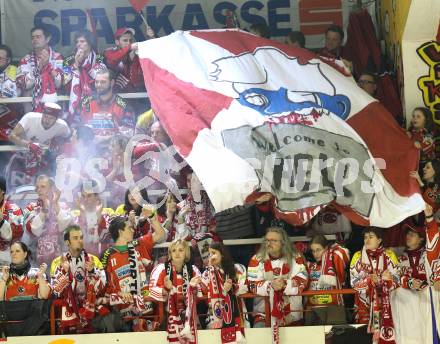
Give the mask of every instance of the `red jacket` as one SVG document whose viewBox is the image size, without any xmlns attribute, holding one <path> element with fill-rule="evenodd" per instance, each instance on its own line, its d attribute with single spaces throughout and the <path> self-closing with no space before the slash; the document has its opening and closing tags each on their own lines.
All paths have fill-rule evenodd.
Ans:
<svg viewBox="0 0 440 344">
<path fill-rule="evenodd" d="M 108 68 L 116 72 L 117 76 L 115 80 L 115 84 L 117 91 L 130 92 L 144 90 L 144 84 L 143 75 L 139 59 L 139 58 L 136 54 L 132 61 L 129 56 L 130 50 L 130 46 L 120 49 L 116 47 L 106 49 L 104 52 L 104 60 Z"/>
</svg>

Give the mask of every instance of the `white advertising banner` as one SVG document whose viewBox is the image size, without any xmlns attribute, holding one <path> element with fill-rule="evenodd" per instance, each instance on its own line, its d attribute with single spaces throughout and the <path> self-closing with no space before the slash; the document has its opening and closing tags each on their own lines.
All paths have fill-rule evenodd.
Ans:
<svg viewBox="0 0 440 344">
<path fill-rule="evenodd" d="M 161 37 L 178 30 L 221 28 L 225 25 L 226 14 L 229 10 L 235 13 L 242 29 L 247 29 L 253 23 L 264 22 L 269 26 L 272 38 L 283 41 L 291 30 L 301 30 L 306 36 L 306 47 L 311 48 L 323 47 L 325 29 L 334 23 L 345 27 L 350 12 L 356 2 L 352 0 L 177 0 L 150 0 L 142 11 L 152 29 Z M 113 34 L 118 27 L 131 27 L 135 29 L 137 42 L 145 39 L 142 19 L 131 6 L 129 0 L 1 0 L 2 10 L 2 42 L 10 46 L 15 59 L 22 57 L 30 50 L 30 29 L 36 25 L 43 25 L 51 34 L 51 45 L 66 56 L 73 51 L 73 37 L 75 32 L 87 28 L 95 27 L 100 51 L 114 43 Z"/>
</svg>

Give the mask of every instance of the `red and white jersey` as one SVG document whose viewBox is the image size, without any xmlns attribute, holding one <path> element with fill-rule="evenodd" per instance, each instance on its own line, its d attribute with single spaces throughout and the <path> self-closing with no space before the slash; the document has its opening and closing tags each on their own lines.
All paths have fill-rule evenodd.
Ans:
<svg viewBox="0 0 440 344">
<path fill-rule="evenodd" d="M 9 141 L 8 136 L 12 130 L 18 122 L 21 116 L 19 104 L 0 104 L 0 141 Z M 8 65 L 0 74 L 0 97 L 3 98 L 17 97 L 18 95 L 16 83 L 16 74 L 17 68 L 13 65 Z"/>
<path fill-rule="evenodd" d="M 380 276 L 386 270 L 390 271 L 393 277 L 392 281 L 387 280 L 382 282 L 387 284 L 387 288 L 390 290 L 396 289 L 399 285 L 400 278 L 400 274 L 398 266 L 398 258 L 392 250 L 379 248 L 381 253 L 376 256 L 369 255 L 364 249 L 355 253 L 351 261 L 350 268 L 351 286 L 356 290 L 355 301 L 355 317 L 357 323 L 368 323 L 370 318 L 370 292 L 373 287 L 370 276 L 371 274 L 375 273 Z"/>
<path fill-rule="evenodd" d="M 406 250 L 399 258 L 401 279 L 400 281 L 402 287 L 408 289 L 412 289 L 412 284 L 414 279 L 418 279 L 422 281 L 427 281 L 426 268 L 425 270 L 426 255 L 425 246 L 418 249 L 411 251 Z"/>
<path fill-rule="evenodd" d="M 20 60 L 17 71 L 17 77 L 16 79 L 17 85 L 21 90 L 23 96 L 31 96 L 35 97 L 35 101 L 33 101 L 33 110 L 37 111 L 41 110 L 43 102 L 56 101 L 56 89 L 62 86 L 63 80 L 63 56 L 49 47 L 48 49 L 49 57 L 48 63 L 40 70 L 38 66 L 39 59 L 34 52 L 29 53 Z"/>
<path fill-rule="evenodd" d="M 438 224 L 434 221 L 427 222 L 426 231 L 426 243 L 427 271 L 429 282 L 433 283 L 440 280 L 440 234 Z"/>
<path fill-rule="evenodd" d="M 135 54 L 132 59 L 130 56 L 131 46 L 127 46 L 127 47 L 120 49 L 116 47 L 112 47 L 105 50 L 103 54 L 105 63 L 109 68 L 117 73 L 115 80 L 115 89 L 119 92 L 134 92 L 144 90 L 144 82 L 142 70 L 140 64 L 139 57 Z"/>
<path fill-rule="evenodd" d="M 133 135 L 134 131 L 135 123 L 134 117 L 125 100 L 116 94 L 112 99 L 105 103 L 101 102 L 99 98 L 90 96 L 88 97 L 84 97 L 81 103 L 80 114 L 82 123 L 92 128 L 95 134 L 95 142 L 101 142 L 109 139 L 116 134 L 121 134 L 129 137 Z"/>
<path fill-rule="evenodd" d="M 2 203 L 0 203 L 0 210 L 2 214 L 3 220 L 0 220 L 0 263 L 8 265 L 10 262 L 10 254 L 9 249 L 12 242 L 18 240 L 22 237 L 23 233 L 23 217 L 22 210 L 15 204 L 6 200 Z"/>
<path fill-rule="evenodd" d="M 129 260 L 128 246 L 112 246 L 105 251 L 102 258 L 102 263 L 107 275 L 107 282 L 106 295 L 110 296 L 111 294 L 128 293 L 132 292 L 131 291 L 130 285 L 135 282 L 131 273 L 132 271 Z M 138 265 L 139 275 L 135 277 L 139 281 L 140 289 L 139 293 L 144 297 L 148 297 L 148 287 L 147 272 L 151 270 L 153 266 L 152 255 L 152 251 L 154 244 L 152 237 L 153 236 L 149 234 L 131 242 L 135 249 L 135 257 Z"/>
<path fill-rule="evenodd" d="M 24 225 L 26 230 L 30 235 L 32 239 L 37 241 L 37 263 L 40 264 L 44 262 L 50 265 L 53 259 L 62 253 L 61 247 L 62 237 L 62 233 L 66 227 L 72 223 L 71 211 L 70 210 L 65 203 L 60 203 L 58 215 L 55 212 L 55 207 L 53 206 L 49 209 L 47 213 L 44 213 L 42 207 L 42 201 L 38 200 L 39 201 L 28 204 L 24 211 Z"/>
<path fill-rule="evenodd" d="M 11 274 L 6 286 L 5 301 L 12 301 L 27 300 L 39 298 L 39 287 L 37 275 L 39 269 L 35 268 L 31 268 L 28 273 L 22 276 L 18 276 L 15 274 Z"/>
<path fill-rule="evenodd" d="M 322 290 L 341 289 L 345 282 L 345 270 L 350 258 L 348 249 L 336 243 L 326 249 L 322 255 L 321 262 L 317 263 L 308 262 L 307 264 L 309 275 L 309 290 Z M 344 305 L 342 295 L 316 295 L 308 298 L 307 302 L 309 306 L 317 305 L 334 304 Z"/>
<path fill-rule="evenodd" d="M 87 284 L 92 283 L 95 287 L 96 294 L 103 290 L 106 284 L 105 272 L 104 272 L 102 264 L 96 256 L 89 254 L 87 259 L 92 259 L 95 267 L 92 273 L 86 272 L 85 265 L 86 256 L 85 258 L 84 250 L 78 258 L 73 257 L 68 253 L 58 257 L 52 261 L 50 270 L 51 278 L 51 282 L 53 289 L 57 296 L 61 295 L 69 284 L 71 284 L 74 295 L 77 300 L 79 305 L 82 305 L 85 299 L 86 295 Z M 70 270 L 69 272 L 64 271 L 61 264 L 62 262 L 62 257 L 66 257 L 69 262 Z"/>
<path fill-rule="evenodd" d="M 424 192 L 422 196 L 424 201 L 430 205 L 432 206 L 434 212 L 436 212 L 440 207 L 440 189 L 439 185 L 435 184 L 429 185 L 428 183 L 428 185 Z"/>
<path fill-rule="evenodd" d="M 153 298 L 160 301 L 165 301 L 170 291 L 166 290 L 164 282 L 165 278 L 167 275 L 166 264 L 162 263 L 156 266 L 153 270 L 150 277 L 149 286 L 149 295 Z M 182 273 L 176 273 L 173 279 L 171 279 L 173 283 L 173 287 L 177 293 L 177 295 L 183 298 L 185 296 L 183 288 L 184 282 L 184 277 Z M 196 265 L 192 265 L 192 275 L 188 277 L 190 281 L 192 277 L 201 276 L 201 274 Z"/>
<path fill-rule="evenodd" d="M 114 213 L 113 209 L 109 208 L 102 208 L 100 216 L 96 210 L 88 211 L 88 209 L 84 212 L 80 210 L 76 210 L 72 211 L 73 221 L 79 225 L 82 228 L 84 236 L 84 249 L 94 255 L 99 255 L 110 246 L 111 238 L 108 229 L 111 217 Z"/>
<path fill-rule="evenodd" d="M 435 158 L 435 146 L 433 133 L 424 128 L 418 129 L 413 128 L 409 133 L 411 134 L 411 138 L 413 142 L 417 142 L 421 145 L 420 154 L 420 161 L 425 162 Z"/>
<path fill-rule="evenodd" d="M 271 259 L 269 257 L 262 259 L 255 255 L 251 258 L 248 268 L 248 274 L 247 278 L 250 292 L 256 294 L 263 296 L 269 296 L 270 292 L 272 280 L 276 278 L 282 278 L 286 280 L 286 285 L 284 291 L 284 314 L 285 312 L 284 324 L 290 324 L 303 318 L 301 312 L 290 312 L 303 309 L 302 302 L 302 297 L 297 295 L 306 289 L 308 281 L 308 273 L 303 258 L 298 254 L 293 258 L 291 262 L 287 262 L 285 258 Z M 257 317 L 261 322 L 265 317 L 265 303 L 263 298 L 254 298 L 254 312 L 258 312 Z"/>
</svg>

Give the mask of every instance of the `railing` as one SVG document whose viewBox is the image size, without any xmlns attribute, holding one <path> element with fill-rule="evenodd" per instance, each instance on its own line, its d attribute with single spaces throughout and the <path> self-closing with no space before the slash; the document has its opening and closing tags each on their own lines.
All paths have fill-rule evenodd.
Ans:
<svg viewBox="0 0 440 344">
<path fill-rule="evenodd" d="M 28 103 L 32 102 L 32 97 L 15 97 L 11 98 L 0 98 L 0 104 Z M 138 92 L 134 93 L 119 93 L 118 95 L 125 99 L 134 99 L 147 98 L 148 96 L 147 92 Z M 13 145 L 2 145 L 0 148 L 0 152 L 8 152 L 25 151 L 29 150 L 25 147 L 21 147 Z M 69 101 L 70 97 L 65 95 L 57 96 L 58 101 L 62 102 L 65 101 Z"/>
<path fill-rule="evenodd" d="M 305 297 L 317 295 L 348 295 L 356 293 L 354 289 L 336 289 L 334 290 L 308 290 L 296 295 L 298 296 Z M 153 303 L 156 305 L 157 315 L 144 316 L 141 318 L 156 318 L 162 325 L 166 320 L 166 315 L 165 308 L 166 302 L 156 300 L 148 296 L 144 301 Z M 264 298 L 265 302 L 265 326 L 270 328 L 271 314 L 269 297 L 261 296 L 251 293 L 246 293 L 238 296 L 238 298 L 243 299 Z M 58 310 L 64 305 L 64 301 L 58 299 L 53 301 L 50 311 L 50 323 L 51 335 L 56 335 L 56 321 L 61 320 L 55 316 Z M 205 296 L 197 298 L 197 301 L 206 301 L 208 298 Z M 292 312 L 304 312 L 304 310 L 292 310 Z"/>
<path fill-rule="evenodd" d="M 0 104 L 4 104 L 23 103 L 28 103 L 32 102 L 32 97 L 13 97 L 9 98 L 0 98 Z M 125 99 L 135 99 L 144 98 L 148 97 L 148 96 L 147 92 L 136 92 L 134 93 L 119 93 L 118 95 Z M 58 95 L 57 98 L 58 101 L 69 101 L 70 97 L 66 95 Z"/>
</svg>

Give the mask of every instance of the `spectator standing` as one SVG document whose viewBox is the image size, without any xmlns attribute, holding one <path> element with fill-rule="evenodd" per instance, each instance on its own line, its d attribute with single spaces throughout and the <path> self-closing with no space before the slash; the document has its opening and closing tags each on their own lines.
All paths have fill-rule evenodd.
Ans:
<svg viewBox="0 0 440 344">
<path fill-rule="evenodd" d="M 12 60 L 12 51 L 7 45 L 0 45 L 0 98 L 13 98 L 18 96 L 20 92 L 16 85 L 17 67 L 11 64 Z M 21 114 L 21 106 L 14 104 L 0 104 L 1 121 L 0 124 L 0 141 L 8 141 L 8 136 L 17 123 Z"/>
<path fill-rule="evenodd" d="M 116 134 L 121 134 L 128 137 L 132 136 L 135 126 L 134 117 L 125 100 L 113 92 L 114 82 L 112 74 L 108 69 L 101 69 L 96 71 L 94 83 L 96 91 L 96 95 L 89 95 L 83 98 L 80 109 L 80 119 L 82 123 L 91 127 L 94 131 L 96 143 L 107 146 L 112 136 Z"/>
<path fill-rule="evenodd" d="M 302 312 L 297 312 L 302 310 L 302 297 L 297 295 L 307 288 L 308 278 L 308 274 L 303 257 L 293 249 L 287 234 L 282 228 L 276 227 L 271 227 L 267 229 L 264 241 L 256 255 L 251 258 L 248 268 L 248 280 L 250 292 L 263 296 L 269 296 L 271 306 L 272 322 L 273 329 L 276 333 L 278 325 L 298 325 L 302 323 Z M 254 327 L 264 327 L 265 317 L 265 303 L 263 298 L 254 298 L 254 310 L 257 314 L 254 321 Z"/>
<path fill-rule="evenodd" d="M 96 41 L 92 33 L 87 30 L 76 32 L 74 40 L 75 42 L 75 50 L 73 54 L 69 56 L 63 61 L 64 81 L 66 92 L 70 95 L 69 106 L 69 121 L 79 121 L 78 116 L 81 103 L 83 97 L 91 96 L 93 93 L 94 81 L 98 70 L 107 68 L 103 62 L 103 57 L 96 52 Z"/>
<path fill-rule="evenodd" d="M 17 84 L 21 91 L 21 96 L 32 96 L 32 108 L 24 106 L 26 111 L 33 111 L 40 112 L 45 102 L 57 102 L 57 89 L 61 87 L 63 82 L 63 70 L 62 66 L 63 60 L 63 56 L 52 49 L 49 45 L 51 37 L 47 30 L 42 27 L 37 26 L 31 29 L 31 40 L 33 50 L 20 60 L 17 72 Z"/>
<path fill-rule="evenodd" d="M 135 30 L 131 28 L 120 28 L 116 30 L 114 37 L 116 46 L 109 48 L 104 51 L 104 61 L 108 68 L 112 70 L 115 74 L 115 92 L 135 92 L 144 91 L 145 89 L 142 70 L 137 52 L 137 43 L 134 43 Z"/>
<path fill-rule="evenodd" d="M 152 250 L 155 243 L 164 239 L 165 235 L 165 231 L 158 220 L 155 208 L 147 204 L 144 208 L 154 230 L 153 234 L 148 234 L 138 239 L 133 240 L 134 229 L 131 226 L 130 222 L 123 217 L 116 217 L 110 222 L 109 231 L 115 243 L 115 245 L 107 249 L 104 253 L 101 260 L 105 269 L 107 278 L 106 298 L 109 302 L 110 306 L 117 306 L 122 316 L 137 314 L 144 314 L 151 313 L 152 309 L 147 307 L 143 299 L 148 296 L 148 279 L 147 272 L 151 270 L 153 266 L 152 255 Z M 134 324 L 133 330 L 138 331 L 148 329 L 147 325 L 144 320 L 138 319 Z"/>
<path fill-rule="evenodd" d="M 61 107 L 55 103 L 45 103 L 42 112 L 30 112 L 24 115 L 9 135 L 9 140 L 18 146 L 29 148 L 29 152 L 24 153 L 25 157 L 25 167 L 27 175 L 34 175 L 39 171 L 50 170 L 50 163 L 56 162 L 54 156 L 60 147 L 63 141 L 70 137 L 70 130 L 66 122 L 59 118 L 61 115 Z"/>
<path fill-rule="evenodd" d="M 65 229 L 63 238 L 68 250 L 60 256 L 53 260 L 50 269 L 53 291 L 55 295 L 65 301 L 62 311 L 61 326 L 66 330 L 70 332 L 92 332 L 91 322 L 95 315 L 96 303 L 96 299 L 104 289 L 106 284 L 105 275 L 101 262 L 97 257 L 88 253 L 84 248 L 83 234 L 81 228 L 76 225 L 70 225 Z"/>
<path fill-rule="evenodd" d="M 429 109 L 422 107 L 418 107 L 413 110 L 411 122 L 410 126 L 407 132 L 408 137 L 414 142 L 414 146 L 420 151 L 419 170 L 430 160 L 435 159 L 435 149 L 434 136 L 433 132 L 434 128 L 433 118 L 431 113 Z"/>
<path fill-rule="evenodd" d="M 17 241 L 11 245 L 10 249 L 11 253 L 11 265 L 2 267 L 2 275 L 0 281 L 0 301 L 8 301 L 31 300 L 36 298 L 43 299 L 47 299 L 50 294 L 50 287 L 46 279 L 45 273 L 47 266 L 45 263 L 41 264 L 39 268 L 31 268 L 30 258 L 31 252 L 23 242 Z"/>
<path fill-rule="evenodd" d="M 401 278 L 401 288 L 399 288 L 391 295 L 392 307 L 392 312 L 395 326 L 397 343 L 402 344 L 407 344 L 417 342 L 426 343 L 433 342 L 426 338 L 429 319 L 432 315 L 430 310 L 428 284 L 426 270 L 425 266 L 426 262 L 426 254 L 425 245 L 426 237 L 425 228 L 408 225 L 405 226 L 406 247 L 404 252 L 399 258 Z M 407 317 L 410 313 L 419 314 L 417 317 Z"/>
<path fill-rule="evenodd" d="M 322 234 L 318 234 L 313 237 L 310 243 L 310 248 L 315 262 L 307 262 L 307 266 L 309 274 L 309 283 L 308 290 L 327 290 L 342 289 L 345 283 L 346 272 L 346 268 L 349 263 L 349 253 L 347 249 L 336 243 L 330 244 Z M 307 307 L 310 311 L 306 313 L 306 325 L 319 325 L 345 323 L 346 321 L 345 310 L 342 295 L 316 295 L 307 298 Z"/>
<path fill-rule="evenodd" d="M 7 189 L 6 185 L 6 181 L 4 177 L 0 176 L 0 265 L 9 265 L 11 261 L 9 249 L 12 242 L 20 240 L 23 234 L 23 217 L 22 210 L 15 204 L 7 200 L 6 193 Z"/>
<path fill-rule="evenodd" d="M 61 246 L 61 237 L 60 233 L 71 223 L 72 219 L 70 212 L 67 206 L 59 201 L 60 193 L 56 188 L 52 179 L 45 175 L 39 175 L 36 180 L 36 191 L 38 195 L 38 201 L 29 203 L 24 212 L 25 216 L 24 225 L 33 242 L 35 242 L 37 251 L 36 259 L 38 264 L 46 263 L 50 264 L 54 258 L 62 253 Z"/>
<path fill-rule="evenodd" d="M 196 336 L 195 331 L 196 327 L 195 318 L 187 315 L 193 315 L 195 310 L 194 293 L 201 280 L 200 273 L 196 266 L 191 264 L 190 260 L 191 256 L 189 242 L 178 239 L 172 242 L 168 248 L 168 258 L 167 262 L 159 264 L 155 267 L 151 274 L 149 285 L 150 296 L 159 301 L 163 301 L 167 302 L 167 331 L 168 342 L 176 342 L 184 329 L 184 326 L 189 326 L 192 337 Z"/>
<path fill-rule="evenodd" d="M 350 265 L 351 286 L 356 290 L 355 301 L 355 319 L 358 324 L 368 324 L 368 332 L 373 334 L 373 344 L 380 343 L 395 343 L 395 333 L 390 298 L 392 290 L 396 289 L 399 285 L 400 278 L 398 260 L 393 251 L 388 249 L 383 248 L 382 243 L 383 238 L 381 229 L 374 227 L 367 227 L 364 231 L 364 245 L 362 251 L 355 252 Z"/>
</svg>

